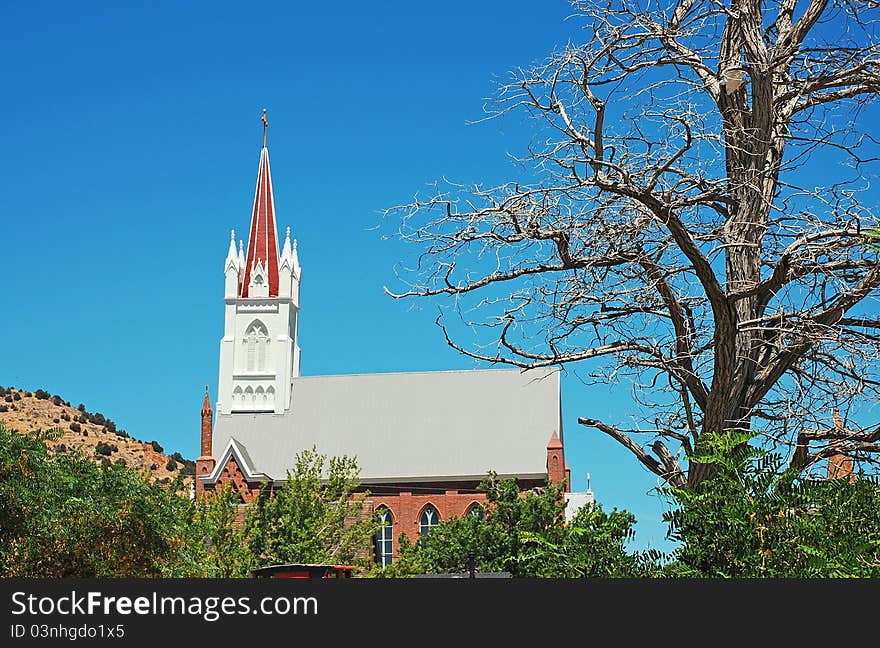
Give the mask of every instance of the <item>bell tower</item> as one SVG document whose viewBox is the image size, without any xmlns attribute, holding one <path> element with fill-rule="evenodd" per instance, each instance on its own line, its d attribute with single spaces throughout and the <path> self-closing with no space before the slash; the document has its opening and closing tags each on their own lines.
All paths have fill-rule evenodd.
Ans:
<svg viewBox="0 0 880 648">
<path fill-rule="evenodd" d="M 289 226 L 280 256 L 275 213 L 275 206 L 266 136 L 268 125 L 265 109 L 263 115 L 263 145 L 260 156 L 254 202 L 246 254 L 241 241 L 236 252 L 234 229 L 231 235 L 224 267 L 225 279 L 225 311 L 224 334 L 220 344 L 220 360 L 217 409 L 217 415 L 241 412 L 285 412 L 290 406 L 292 378 L 299 375 L 300 350 L 297 341 L 297 329 L 301 270 L 298 259 L 296 239 L 291 243 Z"/>
</svg>

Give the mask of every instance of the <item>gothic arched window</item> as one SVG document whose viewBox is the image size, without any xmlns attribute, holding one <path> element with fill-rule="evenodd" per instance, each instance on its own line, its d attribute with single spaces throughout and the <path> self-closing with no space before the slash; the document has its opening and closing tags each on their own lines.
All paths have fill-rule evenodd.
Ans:
<svg viewBox="0 0 880 648">
<path fill-rule="evenodd" d="M 467 510 L 466 515 L 471 516 L 477 519 L 481 520 L 485 519 L 485 515 L 483 507 L 479 503 L 473 502 Z"/>
<path fill-rule="evenodd" d="M 386 508 L 381 508 L 377 515 L 380 526 L 375 536 L 376 550 L 376 561 L 383 567 L 391 564 L 393 560 L 393 519 L 390 510 Z"/>
<path fill-rule="evenodd" d="M 423 510 L 420 516 L 419 525 L 419 533 L 423 536 L 427 535 L 433 527 L 439 525 L 440 521 L 440 517 L 436 508 L 429 503 Z"/>
<path fill-rule="evenodd" d="M 245 334 L 244 339 L 246 347 L 246 363 L 247 371 L 261 371 L 265 370 L 267 349 L 269 340 L 268 333 L 264 325 L 260 321 L 255 321 L 250 325 Z"/>
</svg>

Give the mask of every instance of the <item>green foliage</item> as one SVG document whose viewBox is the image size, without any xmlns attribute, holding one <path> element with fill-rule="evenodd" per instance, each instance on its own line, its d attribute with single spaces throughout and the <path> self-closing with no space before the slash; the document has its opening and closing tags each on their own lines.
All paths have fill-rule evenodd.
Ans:
<svg viewBox="0 0 880 648">
<path fill-rule="evenodd" d="M 178 538 L 181 532 L 181 511 L 189 504 L 188 500 L 147 481 L 137 473 L 122 466 L 101 467 L 77 452 L 49 455 L 45 441 L 57 438 L 57 433 L 23 435 L 8 431 L 0 425 L 0 577 L 159 577 L 177 558 Z"/>
<path fill-rule="evenodd" d="M 158 453 L 162 453 L 163 451 L 163 447 L 157 441 L 153 440 L 150 444 L 153 450 Z"/>
<path fill-rule="evenodd" d="M 364 503 L 367 493 L 356 493 L 359 470 L 354 459 L 345 456 L 328 458 L 313 449 L 296 455 L 294 472 L 288 471 L 287 480 L 283 486 L 271 494 L 264 490 L 248 512 L 246 530 L 249 546 L 259 566 L 282 563 L 320 563 L 353 564 L 366 568 L 371 564 L 372 537 L 377 527 L 376 521 L 364 513 Z"/>
<path fill-rule="evenodd" d="M 486 493 L 487 501 L 484 519 L 468 515 L 443 521 L 426 536 L 413 545 L 404 534 L 399 539 L 399 560 L 389 566 L 373 570 L 374 577 L 401 577 L 417 573 L 467 572 L 472 557 L 478 572 L 508 572 L 514 577 L 614 577 L 643 576 L 657 570 L 656 557 L 626 553 L 625 544 L 631 536 L 635 518 L 629 513 L 615 510 L 606 515 L 599 505 L 584 508 L 569 525 L 564 523 L 565 502 L 561 486 L 551 485 L 521 494 L 516 480 L 499 480 L 493 472 L 489 476 L 478 488 Z"/>
<path fill-rule="evenodd" d="M 69 426 L 69 427 L 72 431 L 76 433 L 79 433 L 83 430 L 78 422 L 71 422 Z"/>
<path fill-rule="evenodd" d="M 670 572 L 689 577 L 727 577 L 744 578 L 767 577 L 805 578 L 820 577 L 880 577 L 880 489 L 877 480 L 861 477 L 852 484 L 847 479 L 813 480 L 799 477 L 783 470 L 784 462 L 780 456 L 749 445 L 750 437 L 742 434 L 726 433 L 703 438 L 703 446 L 693 459 L 715 465 L 714 474 L 696 489 L 690 487 L 661 489 L 676 507 L 664 516 L 670 527 L 669 536 L 682 544 L 675 552 Z"/>
<path fill-rule="evenodd" d="M 114 444 L 110 444 L 103 442 L 99 442 L 95 448 L 95 454 L 107 457 L 118 451 L 118 447 Z"/>
<path fill-rule="evenodd" d="M 34 393 L 35 397 L 40 400 L 47 400 L 52 396 L 46 391 L 41 389 L 37 389 Z"/>
<path fill-rule="evenodd" d="M 233 493 L 230 485 L 226 484 L 220 491 L 205 493 L 186 508 L 181 527 L 183 531 L 179 540 L 180 548 L 175 561 L 169 564 L 164 575 L 174 577 L 237 578 L 248 577 L 255 562 L 247 544 L 247 537 L 238 515 L 240 498 Z"/>
<path fill-rule="evenodd" d="M 168 462 L 166 464 L 165 468 L 169 471 L 173 471 L 177 469 L 177 463 L 173 458 L 169 458 Z"/>
</svg>

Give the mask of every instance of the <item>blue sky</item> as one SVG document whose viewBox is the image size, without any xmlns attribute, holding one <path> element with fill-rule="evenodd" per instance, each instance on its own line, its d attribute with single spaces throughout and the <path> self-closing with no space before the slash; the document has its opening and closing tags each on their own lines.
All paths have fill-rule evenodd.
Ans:
<svg viewBox="0 0 880 648">
<path fill-rule="evenodd" d="M 529 136 L 516 118 L 474 125 L 496 76 L 536 61 L 577 35 L 565 0 L 530 2 L 449 0 L 442 5 L 406 2 L 340 3 L 4 3 L 0 17 L 0 148 L 3 296 L 0 383 L 32 390 L 42 388 L 108 416 L 135 436 L 193 458 L 198 455 L 200 406 L 206 382 L 215 398 L 223 311 L 223 265 L 231 227 L 243 238 L 249 222 L 261 139 L 260 109 L 269 108 L 271 158 L 279 229 L 292 226 L 303 268 L 301 343 L 304 375 L 472 368 L 474 362 L 447 348 L 433 322 L 437 312 L 432 304 L 394 301 L 381 288 L 394 283 L 394 264 L 410 251 L 376 231 L 382 209 L 407 201 L 434 180 L 499 182 L 511 174 L 510 153 L 521 152 Z M 590 471 L 593 490 L 606 508 L 625 508 L 638 516 L 637 546 L 667 547 L 655 479 L 610 438 L 576 425 L 577 416 L 623 421 L 631 404 L 626 389 L 586 388 L 571 376 L 563 376 L 564 439 L 575 490 L 583 490 Z"/>
</svg>

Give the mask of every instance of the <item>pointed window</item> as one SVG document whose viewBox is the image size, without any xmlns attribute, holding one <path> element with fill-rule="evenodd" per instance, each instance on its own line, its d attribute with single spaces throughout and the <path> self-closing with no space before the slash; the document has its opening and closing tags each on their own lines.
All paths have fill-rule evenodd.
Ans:
<svg viewBox="0 0 880 648">
<path fill-rule="evenodd" d="M 431 529 L 439 525 L 440 519 L 437 509 L 429 503 L 422 512 L 420 517 L 419 528 L 419 532 L 421 536 L 427 535 Z"/>
<path fill-rule="evenodd" d="M 482 521 L 485 517 L 484 509 L 479 503 L 474 502 L 469 507 L 466 514 L 475 518 Z"/>
<path fill-rule="evenodd" d="M 387 508 L 381 508 L 378 513 L 378 521 L 380 526 L 375 538 L 376 544 L 376 559 L 380 566 L 384 567 L 390 565 L 393 561 L 393 521 L 391 513 Z"/>
<path fill-rule="evenodd" d="M 247 371 L 264 371 L 266 368 L 266 358 L 269 339 L 267 330 L 261 322 L 255 320 L 248 328 L 245 334 L 244 339 L 246 350 L 246 365 Z"/>
</svg>

